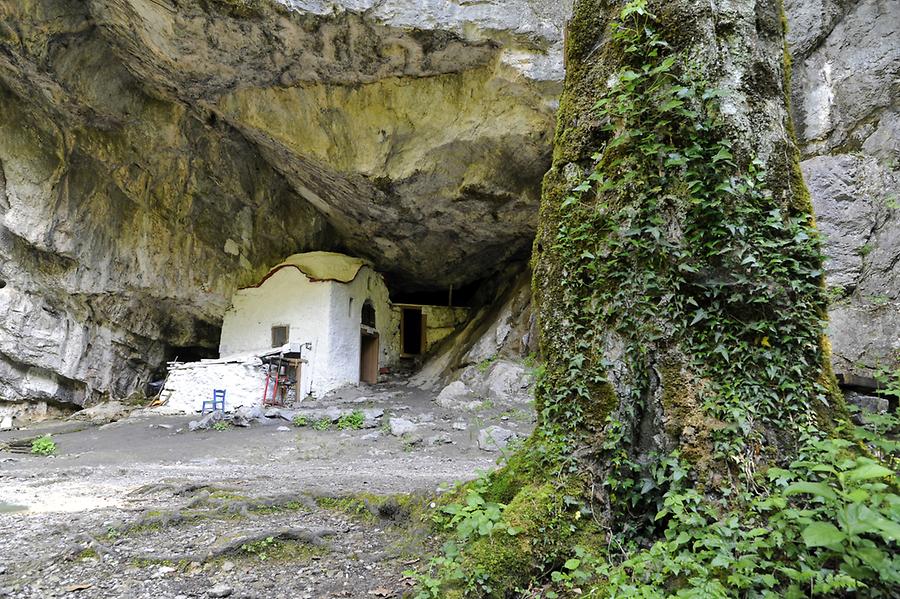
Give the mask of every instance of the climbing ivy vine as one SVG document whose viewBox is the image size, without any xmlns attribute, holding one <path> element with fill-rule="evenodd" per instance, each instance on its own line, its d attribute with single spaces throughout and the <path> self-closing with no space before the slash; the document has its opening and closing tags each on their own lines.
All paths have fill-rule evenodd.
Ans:
<svg viewBox="0 0 900 599">
<path fill-rule="evenodd" d="M 588 126 L 580 129 L 598 149 L 588 162 L 557 160 L 545 183 L 544 221 L 551 223 L 536 260 L 551 260 L 553 313 L 551 354 L 538 384 L 539 428 L 513 463 L 468 490 L 478 496 L 501 495 L 492 525 L 507 536 L 458 539 L 427 575 L 427 596 L 761 597 L 823 595 L 849 590 L 889 588 L 900 580 L 896 555 L 900 504 L 894 470 L 872 449 L 897 451 L 891 439 L 850 426 L 830 369 L 823 331 L 826 312 L 821 249 L 794 147 L 757 148 L 724 117 L 728 93 L 707 81 L 706 67 L 669 39 L 644 0 L 626 2 L 603 39 L 605 57 L 617 65 L 596 98 Z M 678 441 L 648 449 L 639 427 L 655 401 L 676 426 L 666 432 Z"/>
<path fill-rule="evenodd" d="M 614 25 L 613 39 L 621 51 L 621 68 L 609 78 L 607 91 L 595 102 L 596 115 L 607 137 L 588 175 L 562 200 L 554 251 L 564 266 L 565 311 L 572 314 L 568 371 L 541 389 L 545 419 L 579 428 L 582 412 L 597 400 L 612 363 L 604 356 L 610 332 L 626 342 L 621 363 L 629 365 L 629 385 L 637 402 L 649 387 L 649 354 L 680 344 L 688 370 L 698 373 L 694 385 L 705 413 L 725 424 L 721 440 L 759 441 L 757 423 L 770 422 L 781 428 L 805 421 L 817 404 L 826 405 L 833 399 L 823 370 L 822 333 L 826 304 L 822 289 L 822 255 L 802 183 L 781 172 L 789 191 L 776 198 L 769 184 L 774 177 L 757 157 L 735 147 L 721 112 L 722 91 L 707 84 L 701 70 L 664 41 L 644 1 L 629 2 Z M 739 449 L 733 444 L 721 446 L 723 453 Z M 602 356 L 591 363 L 587 356 Z"/>
</svg>

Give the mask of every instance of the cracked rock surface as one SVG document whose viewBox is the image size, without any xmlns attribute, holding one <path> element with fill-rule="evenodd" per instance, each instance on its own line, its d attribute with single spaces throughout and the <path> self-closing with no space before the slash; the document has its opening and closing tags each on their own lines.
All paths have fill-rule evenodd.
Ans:
<svg viewBox="0 0 900 599">
<path fill-rule="evenodd" d="M 37 0 L 0 3 L 0 412 L 25 401 L 78 406 L 137 392 L 167 359 L 216 349 L 221 318 L 235 289 L 253 282 L 287 254 L 314 249 L 346 251 L 370 259 L 396 290 L 440 290 L 492 278 L 527 255 L 533 238 L 542 176 L 549 164 L 556 104 L 561 85 L 563 25 L 572 3 L 543 0 L 204 0 Z M 789 0 L 786 5 L 794 59 L 793 104 L 805 160 L 803 167 L 828 244 L 828 277 L 838 300 L 831 312 L 831 331 L 839 372 L 866 371 L 900 349 L 898 170 L 898 0 Z"/>
<path fill-rule="evenodd" d="M 540 179 L 549 160 L 556 98 L 562 76 L 562 22 L 569 3 L 528 0 L 477 3 L 256 0 L 88 0 L 41 0 L 0 5 L 0 401 L 42 400 L 83 405 L 108 394 L 120 399 L 136 391 L 156 367 L 183 348 L 215 348 L 222 315 L 234 290 L 253 281 L 287 254 L 312 249 L 343 250 L 368 258 L 400 289 L 442 289 L 484 279 L 528 252 L 535 225 Z"/>
<path fill-rule="evenodd" d="M 826 239 L 826 275 L 834 300 L 830 310 L 829 334 L 833 345 L 835 372 L 869 375 L 880 366 L 896 364 L 900 350 L 900 104 L 900 43 L 896 33 L 900 25 L 900 0 L 786 0 L 789 27 L 788 40 L 793 53 L 793 105 L 798 136 L 806 158 L 801 166 L 813 199 L 818 224 Z"/>
</svg>

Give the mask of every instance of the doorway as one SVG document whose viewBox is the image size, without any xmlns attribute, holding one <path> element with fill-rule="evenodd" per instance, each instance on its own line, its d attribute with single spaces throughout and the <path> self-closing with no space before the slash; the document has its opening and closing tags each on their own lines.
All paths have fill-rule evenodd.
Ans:
<svg viewBox="0 0 900 599">
<path fill-rule="evenodd" d="M 378 336 L 365 333 L 361 333 L 361 340 L 360 363 L 360 381 L 372 384 L 377 383 L 378 377 L 378 363 L 379 347 Z"/>
<path fill-rule="evenodd" d="M 422 355 L 425 345 L 425 318 L 420 307 L 403 307 L 401 315 L 401 355 L 410 356 Z"/>
</svg>

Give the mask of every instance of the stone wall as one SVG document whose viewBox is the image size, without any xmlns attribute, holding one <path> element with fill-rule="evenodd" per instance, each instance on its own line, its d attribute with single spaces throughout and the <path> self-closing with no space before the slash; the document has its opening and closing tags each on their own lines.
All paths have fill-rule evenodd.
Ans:
<svg viewBox="0 0 900 599">
<path fill-rule="evenodd" d="M 832 294 L 829 333 L 833 344 L 835 369 L 837 373 L 871 374 L 877 367 L 896 365 L 900 351 L 900 102 L 900 0 L 785 0 L 789 26 L 788 39 L 794 60 L 793 103 L 797 133 L 804 153 L 803 172 L 811 192 L 819 226 L 826 239 L 827 278 Z"/>
</svg>

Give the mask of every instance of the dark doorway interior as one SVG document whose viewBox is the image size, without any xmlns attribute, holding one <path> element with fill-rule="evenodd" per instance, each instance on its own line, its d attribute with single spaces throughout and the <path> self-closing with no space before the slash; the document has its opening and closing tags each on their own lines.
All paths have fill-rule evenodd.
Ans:
<svg viewBox="0 0 900 599">
<path fill-rule="evenodd" d="M 421 355 L 423 348 L 423 320 L 421 308 L 403 308 L 401 321 L 402 343 L 401 353 L 405 355 Z"/>
</svg>

